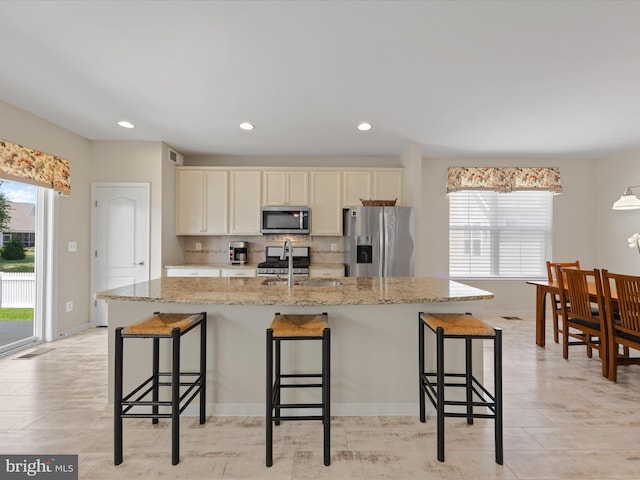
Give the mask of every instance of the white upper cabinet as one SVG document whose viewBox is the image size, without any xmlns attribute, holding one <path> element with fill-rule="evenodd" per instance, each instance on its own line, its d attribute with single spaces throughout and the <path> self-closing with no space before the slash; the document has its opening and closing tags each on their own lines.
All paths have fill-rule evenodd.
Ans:
<svg viewBox="0 0 640 480">
<path fill-rule="evenodd" d="M 397 199 L 396 205 L 402 205 L 402 191 L 403 171 L 400 169 L 389 169 L 387 170 L 353 171 L 345 171 L 343 185 L 344 206 L 362 206 L 361 199 L 365 199 L 390 200 Z"/>
<path fill-rule="evenodd" d="M 181 169 L 177 173 L 177 225 L 176 234 L 181 235 L 211 235 L 228 233 L 228 172 L 224 170 L 212 171 Z"/>
<path fill-rule="evenodd" d="M 373 172 L 372 185 L 373 199 L 386 200 L 390 200 L 397 199 L 396 205 L 401 206 L 403 203 L 403 171 L 389 171 L 377 170 Z"/>
<path fill-rule="evenodd" d="M 311 206 L 311 235 L 342 236 L 342 208 L 361 205 L 360 199 L 397 200 L 397 205 L 402 205 L 403 170 L 399 168 L 382 168 L 370 170 L 357 168 L 347 169 L 318 169 L 314 170 L 274 168 L 267 170 L 252 168 L 198 167 L 177 167 L 176 208 L 176 234 L 181 235 L 260 235 L 260 215 L 262 205 Z"/>
<path fill-rule="evenodd" d="M 261 186 L 261 170 L 231 170 L 230 175 L 230 181 L 231 185 L 230 194 L 231 234 L 248 235 L 260 235 Z"/>
<path fill-rule="evenodd" d="M 263 171 L 262 177 L 263 181 L 263 205 L 288 205 L 305 206 L 309 204 L 309 173 L 306 171 L 282 171 L 278 170 L 270 171 Z"/>
<path fill-rule="evenodd" d="M 372 199 L 372 176 L 371 172 L 365 171 L 347 171 L 343 173 L 343 190 L 344 206 L 360 206 L 361 202 L 360 199 Z"/>
<path fill-rule="evenodd" d="M 329 236 L 342 235 L 342 173 L 339 171 L 310 171 L 310 197 L 311 219 L 311 235 L 325 235 Z"/>
</svg>

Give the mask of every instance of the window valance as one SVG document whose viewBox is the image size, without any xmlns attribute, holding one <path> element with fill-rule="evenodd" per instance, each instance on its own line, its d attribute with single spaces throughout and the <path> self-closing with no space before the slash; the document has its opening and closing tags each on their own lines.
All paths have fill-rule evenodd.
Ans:
<svg viewBox="0 0 640 480">
<path fill-rule="evenodd" d="M 0 139 L 0 177 L 9 180 L 20 181 L 52 189 L 65 195 L 70 195 L 70 173 L 69 162 L 62 158 Z"/>
<path fill-rule="evenodd" d="M 499 192 L 509 192 L 519 190 L 545 190 L 557 193 L 562 193 L 559 167 L 448 167 L 447 193 L 455 192 L 461 190 L 491 190 Z"/>
</svg>

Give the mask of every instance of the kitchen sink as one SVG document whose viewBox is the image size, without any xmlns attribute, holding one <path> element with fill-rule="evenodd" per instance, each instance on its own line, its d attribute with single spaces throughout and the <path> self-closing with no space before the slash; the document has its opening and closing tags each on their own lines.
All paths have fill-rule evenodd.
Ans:
<svg viewBox="0 0 640 480">
<path fill-rule="evenodd" d="M 277 285 L 281 286 L 284 285 L 286 286 L 287 285 L 287 281 L 285 280 L 265 280 L 260 284 L 265 285 Z M 295 281 L 294 284 L 296 283 Z"/>
<path fill-rule="evenodd" d="M 340 286 L 344 284 L 339 280 L 331 279 L 309 279 L 307 280 L 298 280 L 294 281 L 294 286 L 299 286 L 322 287 L 327 286 L 331 287 Z M 263 281 L 261 285 L 287 286 L 287 279 L 279 279 L 275 280 L 269 279 Z"/>
</svg>

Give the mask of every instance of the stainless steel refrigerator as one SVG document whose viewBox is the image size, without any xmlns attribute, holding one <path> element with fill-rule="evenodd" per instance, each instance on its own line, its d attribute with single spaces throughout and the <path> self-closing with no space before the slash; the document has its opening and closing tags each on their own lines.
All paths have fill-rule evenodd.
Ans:
<svg viewBox="0 0 640 480">
<path fill-rule="evenodd" d="M 355 207 L 343 210 L 343 224 L 346 276 L 353 277 L 367 277 L 414 276 L 414 211 L 412 207 Z"/>
</svg>

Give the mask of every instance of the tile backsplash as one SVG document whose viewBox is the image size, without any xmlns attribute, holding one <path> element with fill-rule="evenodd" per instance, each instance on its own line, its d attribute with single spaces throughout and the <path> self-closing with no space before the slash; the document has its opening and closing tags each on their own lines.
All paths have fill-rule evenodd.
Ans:
<svg viewBox="0 0 640 480">
<path fill-rule="evenodd" d="M 273 245 L 281 246 L 286 238 L 291 239 L 294 246 L 311 246 L 311 263 L 344 263 L 343 237 L 329 237 L 298 235 L 261 235 L 259 236 L 194 236 L 184 237 L 183 241 L 186 263 L 191 264 L 223 264 L 228 262 L 228 241 L 242 241 L 249 242 L 248 263 L 255 264 L 265 261 L 265 247 Z M 196 249 L 196 243 L 200 243 L 201 249 Z"/>
</svg>

